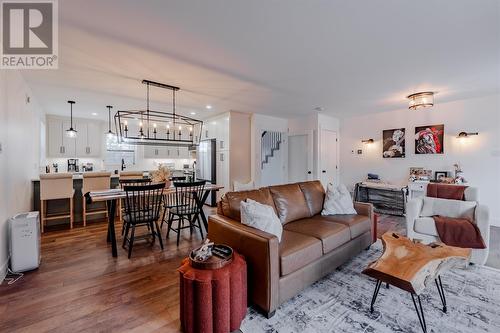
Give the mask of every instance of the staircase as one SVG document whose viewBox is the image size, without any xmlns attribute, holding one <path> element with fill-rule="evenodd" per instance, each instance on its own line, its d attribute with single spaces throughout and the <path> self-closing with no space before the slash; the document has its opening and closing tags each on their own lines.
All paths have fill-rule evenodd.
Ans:
<svg viewBox="0 0 500 333">
<path fill-rule="evenodd" d="M 273 131 L 264 131 L 261 136 L 261 169 L 263 169 L 265 164 L 269 163 L 269 159 L 274 156 L 274 153 L 279 150 L 282 142 L 282 133 Z"/>
</svg>

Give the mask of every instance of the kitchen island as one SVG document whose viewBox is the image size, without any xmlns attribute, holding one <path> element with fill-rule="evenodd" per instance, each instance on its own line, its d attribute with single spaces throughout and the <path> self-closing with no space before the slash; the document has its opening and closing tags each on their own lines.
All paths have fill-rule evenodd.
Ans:
<svg viewBox="0 0 500 333">
<path fill-rule="evenodd" d="M 79 223 L 83 221 L 83 195 L 82 191 L 83 183 L 83 176 L 81 173 L 73 174 L 73 187 L 75 191 L 74 198 L 74 222 Z M 62 199 L 60 200 L 51 200 L 47 202 L 47 213 L 49 214 L 66 212 L 69 211 L 69 203 L 67 199 Z M 32 179 L 33 189 L 33 196 L 32 211 L 40 211 L 40 179 Z M 111 188 L 115 188 L 119 186 L 119 175 L 115 174 L 111 174 Z M 105 213 L 89 216 L 86 221 L 90 222 L 93 220 L 101 220 L 105 217 Z M 103 203 L 97 203 L 87 206 L 87 210 L 103 209 Z M 61 224 L 70 223 L 62 219 L 51 221 L 51 224 Z"/>
</svg>

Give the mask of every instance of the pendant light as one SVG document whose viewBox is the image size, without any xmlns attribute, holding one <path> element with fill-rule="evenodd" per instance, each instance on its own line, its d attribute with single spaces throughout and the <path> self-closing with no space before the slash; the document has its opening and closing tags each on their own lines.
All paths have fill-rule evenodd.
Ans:
<svg viewBox="0 0 500 333">
<path fill-rule="evenodd" d="M 75 101 L 73 101 L 69 100 L 68 102 L 70 105 L 70 127 L 66 132 L 67 137 L 71 138 L 75 138 L 77 136 L 77 132 L 73 127 L 73 122 L 72 124 L 73 118 L 73 112 L 72 107 L 73 109 L 73 104 L 75 104 Z"/>
<path fill-rule="evenodd" d="M 114 134 L 111 129 L 111 108 L 112 110 L 113 106 L 109 105 L 105 107 L 109 108 L 108 109 L 108 132 L 106 133 L 108 138 L 108 139 L 112 139 L 114 136 Z"/>
</svg>

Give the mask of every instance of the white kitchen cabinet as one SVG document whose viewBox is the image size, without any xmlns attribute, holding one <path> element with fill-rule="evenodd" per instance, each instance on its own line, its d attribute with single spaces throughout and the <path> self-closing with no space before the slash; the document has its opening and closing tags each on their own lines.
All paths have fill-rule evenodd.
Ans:
<svg viewBox="0 0 500 333">
<path fill-rule="evenodd" d="M 158 159 L 167 158 L 167 151 L 165 147 L 157 146 L 145 146 L 144 149 L 144 158 L 154 158 Z"/>
<path fill-rule="evenodd" d="M 101 130 L 99 124 L 91 121 L 82 120 L 78 120 L 75 124 L 78 132 L 76 139 L 76 156 L 81 158 L 84 157 L 99 157 L 101 154 L 101 141 L 104 134 Z"/>
<path fill-rule="evenodd" d="M 76 146 L 75 138 L 68 138 L 66 135 L 66 131 L 70 126 L 70 122 L 60 118 L 48 118 L 47 123 L 47 153 L 49 157 L 75 157 L 76 151 L 75 152 Z"/>
<path fill-rule="evenodd" d="M 217 179 L 216 180 L 217 184 L 224 186 L 224 189 L 219 190 L 217 193 L 217 201 L 221 198 L 223 194 L 231 190 L 230 177 L 230 151 L 217 151 L 216 159 L 217 157 L 216 166 L 216 175 Z"/>
<path fill-rule="evenodd" d="M 55 117 L 51 116 L 47 118 L 47 130 L 46 134 L 47 140 L 47 157 L 54 157 L 75 158 L 97 157 L 101 156 L 102 139 L 104 134 L 101 130 L 100 123 L 96 121 L 81 119 L 73 119 L 73 126 L 77 133 L 76 138 L 70 138 L 66 136 L 66 131 L 70 126 L 70 119 L 67 117 Z"/>
</svg>

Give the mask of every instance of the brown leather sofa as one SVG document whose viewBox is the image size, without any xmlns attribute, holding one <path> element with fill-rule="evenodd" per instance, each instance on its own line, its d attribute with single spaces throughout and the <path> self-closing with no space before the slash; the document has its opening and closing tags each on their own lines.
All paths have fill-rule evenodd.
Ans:
<svg viewBox="0 0 500 333">
<path fill-rule="evenodd" d="M 373 209 L 371 204 L 361 203 L 353 204 L 358 214 L 325 216 L 321 215 L 325 193 L 324 189 L 319 181 L 306 182 L 268 187 L 255 190 L 226 193 L 219 203 L 216 215 L 209 216 L 208 238 L 217 243 L 227 244 L 246 257 L 248 268 L 248 293 L 250 301 L 263 310 L 268 318 L 272 316 L 280 304 L 297 294 L 309 285 L 335 270 L 339 266 L 372 244 L 372 231 Z M 283 232 L 281 242 L 273 235 L 240 223 L 240 202 L 249 198 L 274 208 L 283 226 Z"/>
</svg>

